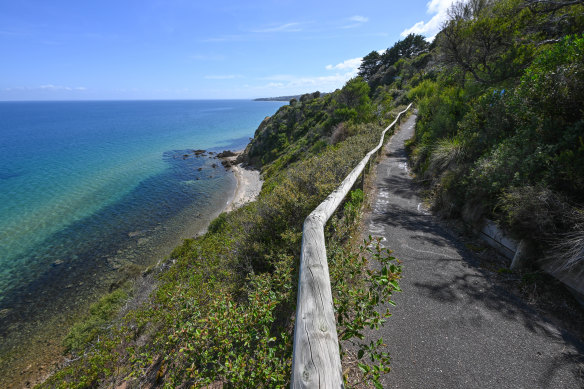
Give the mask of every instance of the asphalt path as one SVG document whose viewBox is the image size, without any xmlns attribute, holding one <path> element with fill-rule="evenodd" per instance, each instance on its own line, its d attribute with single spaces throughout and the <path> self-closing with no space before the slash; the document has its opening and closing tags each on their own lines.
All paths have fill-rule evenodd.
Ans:
<svg viewBox="0 0 584 389">
<path fill-rule="evenodd" d="M 390 388 L 584 388 L 582 365 L 584 346 L 566 331 L 557 327 L 536 312 L 520 298 L 495 281 L 493 273 L 481 267 L 479 262 L 437 218 L 425 210 L 409 173 L 404 141 L 412 137 L 416 116 L 412 114 L 384 148 L 384 156 L 376 168 L 375 188 L 371 211 L 365 218 L 365 233 L 382 237 L 384 246 L 393 250 L 395 256 L 403 262 L 403 278 L 400 283 L 404 292 L 395 294 L 396 307 L 391 307 L 392 316 L 380 332 L 392 357 L 392 371 L 384 377 L 383 386 Z"/>
</svg>

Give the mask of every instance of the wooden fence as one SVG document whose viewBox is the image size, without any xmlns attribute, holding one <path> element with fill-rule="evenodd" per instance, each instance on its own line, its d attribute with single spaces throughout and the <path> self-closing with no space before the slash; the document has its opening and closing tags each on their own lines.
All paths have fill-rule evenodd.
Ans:
<svg viewBox="0 0 584 389">
<path fill-rule="evenodd" d="M 385 133 L 395 125 L 412 104 L 410 104 L 404 111 L 400 112 L 394 122 L 383 130 L 379 144 L 367 154 L 343 181 L 305 220 L 303 227 L 302 250 L 301 254 L 293 350 L 291 388 L 342 388 L 343 384 L 340 355 L 326 253 L 324 230 L 325 224 L 341 203 L 364 170 L 372 155 L 382 149 Z"/>
</svg>

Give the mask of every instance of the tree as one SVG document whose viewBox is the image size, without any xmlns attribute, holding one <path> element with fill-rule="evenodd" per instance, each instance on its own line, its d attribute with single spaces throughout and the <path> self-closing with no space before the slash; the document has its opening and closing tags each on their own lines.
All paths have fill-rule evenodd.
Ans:
<svg viewBox="0 0 584 389">
<path fill-rule="evenodd" d="M 410 34 L 405 38 L 397 42 L 381 56 L 381 64 L 388 67 L 394 64 L 399 60 L 403 58 L 411 58 L 420 55 L 428 50 L 429 44 L 422 35 L 414 34 Z"/>
<path fill-rule="evenodd" d="M 366 55 L 363 59 L 361 64 L 359 68 L 359 74 L 364 80 L 368 81 L 378 70 L 381 65 L 381 55 L 377 51 L 373 51 Z"/>
<path fill-rule="evenodd" d="M 368 82 L 374 91 L 379 85 L 390 84 L 399 72 L 400 65 L 397 63 L 402 59 L 411 59 L 429 51 L 429 44 L 422 35 L 410 34 L 405 38 L 397 42 L 382 54 L 375 52 L 369 53 L 363 60 L 362 68 L 359 74 Z"/>
<path fill-rule="evenodd" d="M 337 107 L 334 112 L 337 122 L 350 120 L 356 122 L 363 122 L 369 120 L 372 113 L 372 109 L 371 101 L 369 97 L 370 88 L 366 81 L 361 77 L 355 77 L 347 82 L 340 92 L 337 98 Z"/>
<path fill-rule="evenodd" d="M 370 100 L 368 95 L 370 90 L 369 85 L 360 77 L 355 77 L 347 82 L 341 91 L 338 98 L 338 102 L 350 108 L 357 108 L 364 105 L 370 104 Z"/>
<path fill-rule="evenodd" d="M 460 68 L 463 72 L 463 81 L 465 73 L 471 73 L 475 80 L 483 84 L 487 84 L 504 80 L 509 77 L 518 75 L 523 69 L 523 63 L 529 56 L 528 47 L 520 43 L 521 37 L 519 31 L 526 14 L 517 15 L 521 10 L 511 1 L 494 2 L 487 0 L 470 0 L 472 1 L 455 3 L 449 10 L 449 19 L 437 38 L 443 61 L 447 64 Z"/>
</svg>

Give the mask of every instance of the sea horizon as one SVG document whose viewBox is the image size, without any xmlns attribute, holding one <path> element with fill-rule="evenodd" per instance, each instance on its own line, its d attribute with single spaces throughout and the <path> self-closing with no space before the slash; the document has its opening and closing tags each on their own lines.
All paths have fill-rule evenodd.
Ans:
<svg viewBox="0 0 584 389">
<path fill-rule="evenodd" d="M 240 98 L 189 98 L 181 99 L 177 98 L 165 99 L 158 98 L 154 99 L 118 99 L 114 98 L 94 99 L 55 99 L 39 100 L 35 99 L 29 100 L 20 100 L 16 99 L 12 100 L 0 100 L 0 103 L 39 103 L 62 102 L 72 103 L 79 102 L 179 102 L 192 101 L 196 102 L 205 101 L 243 101 L 266 102 L 271 102 L 273 101 L 258 100 L 256 99 L 268 98 L 272 98 L 263 96 L 264 97 Z"/>
</svg>

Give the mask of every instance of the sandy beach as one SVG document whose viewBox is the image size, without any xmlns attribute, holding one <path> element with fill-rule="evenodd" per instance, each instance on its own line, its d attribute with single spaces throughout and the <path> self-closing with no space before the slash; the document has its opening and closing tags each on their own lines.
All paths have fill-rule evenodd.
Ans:
<svg viewBox="0 0 584 389">
<path fill-rule="evenodd" d="M 225 211 L 229 212 L 240 207 L 245 204 L 255 200 L 259 194 L 261 190 L 263 182 L 261 179 L 259 171 L 248 167 L 240 163 L 231 167 L 234 173 L 237 183 L 235 191 L 232 199 L 226 206 Z M 234 161 L 237 156 L 226 158 L 229 160 Z"/>
</svg>

